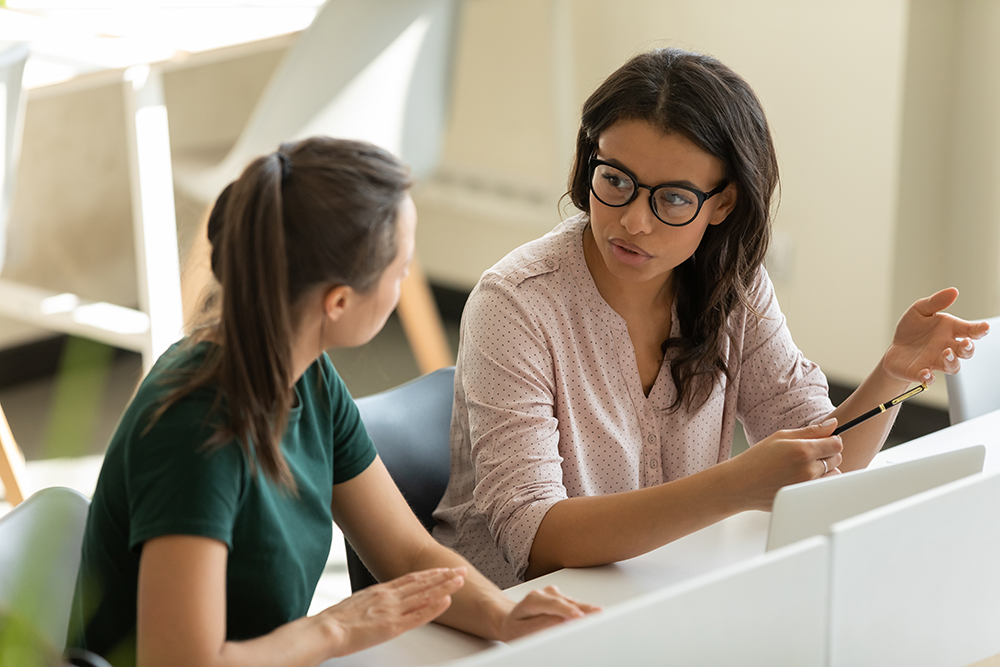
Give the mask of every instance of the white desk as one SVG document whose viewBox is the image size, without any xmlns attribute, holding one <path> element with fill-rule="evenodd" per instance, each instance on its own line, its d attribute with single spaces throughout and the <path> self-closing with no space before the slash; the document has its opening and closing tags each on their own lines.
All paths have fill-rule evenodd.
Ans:
<svg viewBox="0 0 1000 667">
<path fill-rule="evenodd" d="M 737 564 L 764 553 L 769 513 L 753 511 L 734 516 L 642 556 L 616 564 L 592 568 L 561 570 L 509 589 L 512 598 L 520 599 L 531 590 L 554 584 L 566 594 L 587 602 L 600 605 L 607 610 L 634 598 Z M 435 664 L 471 655 L 491 647 L 492 643 L 438 625 L 428 625 L 400 636 L 389 642 L 351 656 L 326 663 L 331 667 L 342 665 L 360 666 L 390 665 L 411 666 Z M 735 619 L 724 618 L 723 623 L 739 622 Z"/>
<path fill-rule="evenodd" d="M 682 587 L 685 582 L 730 569 L 764 554 L 769 514 L 762 512 L 746 512 L 732 517 L 645 555 L 613 565 L 584 569 L 562 570 L 510 589 L 509 594 L 517 600 L 532 589 L 554 584 L 571 596 L 603 606 L 609 620 L 617 615 L 616 608 L 630 604 L 631 600 L 670 588 Z M 429 665 L 467 657 L 470 663 L 489 662 L 493 653 L 504 652 L 503 648 L 483 653 L 494 644 L 440 626 L 430 625 L 410 632 L 382 645 L 340 660 L 330 661 L 327 665 Z M 884 465 L 975 444 L 983 444 L 987 449 L 985 470 L 1000 470 L 1000 410 L 918 439 L 879 454 L 872 465 Z M 724 610 L 720 612 L 720 623 L 737 624 L 741 619 L 727 617 Z M 530 640 L 541 645 L 547 633 L 542 632 Z M 713 630 L 707 633 L 722 641 L 727 641 L 725 631 L 715 635 Z M 553 639 L 567 630 L 551 629 Z M 599 624 L 599 616 L 592 621 Z"/>
</svg>

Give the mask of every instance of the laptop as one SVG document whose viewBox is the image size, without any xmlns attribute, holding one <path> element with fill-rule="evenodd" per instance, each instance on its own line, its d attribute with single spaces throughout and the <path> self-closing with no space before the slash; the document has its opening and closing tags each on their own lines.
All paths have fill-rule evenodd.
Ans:
<svg viewBox="0 0 1000 667">
<path fill-rule="evenodd" d="M 840 521 L 915 494 L 982 471 L 986 449 L 982 444 L 908 461 L 826 477 L 780 488 L 775 497 L 769 527 L 767 545 L 768 551 L 817 535 L 829 535 L 831 526 Z"/>
</svg>

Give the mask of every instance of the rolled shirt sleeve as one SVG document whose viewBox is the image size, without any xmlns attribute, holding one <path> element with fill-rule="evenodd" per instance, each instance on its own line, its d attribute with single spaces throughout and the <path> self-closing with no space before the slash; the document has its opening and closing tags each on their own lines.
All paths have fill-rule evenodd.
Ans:
<svg viewBox="0 0 1000 667">
<path fill-rule="evenodd" d="M 511 294 L 512 286 L 491 278 L 482 284 L 470 318 L 488 324 L 468 332 L 462 352 L 461 388 L 468 417 L 468 434 L 472 464 L 475 470 L 474 506 L 485 518 L 488 528 L 505 560 L 512 565 L 517 577 L 521 578 L 527 567 L 530 547 L 538 527 L 550 507 L 567 496 L 562 473 L 563 458 L 559 452 L 560 431 L 554 408 L 553 366 L 545 332 L 536 326 L 530 313 Z"/>
</svg>

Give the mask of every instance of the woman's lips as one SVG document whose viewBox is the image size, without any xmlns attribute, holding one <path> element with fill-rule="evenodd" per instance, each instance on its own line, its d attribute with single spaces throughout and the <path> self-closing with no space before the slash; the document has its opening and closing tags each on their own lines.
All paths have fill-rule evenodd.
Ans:
<svg viewBox="0 0 1000 667">
<path fill-rule="evenodd" d="M 616 258 L 622 263 L 634 266 L 643 264 L 651 259 L 650 255 L 637 246 L 619 239 L 611 239 L 610 242 L 612 251 Z"/>
</svg>

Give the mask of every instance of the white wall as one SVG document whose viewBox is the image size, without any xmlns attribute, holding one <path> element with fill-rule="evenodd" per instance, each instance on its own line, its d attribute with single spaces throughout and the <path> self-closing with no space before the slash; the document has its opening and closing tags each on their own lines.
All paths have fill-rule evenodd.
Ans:
<svg viewBox="0 0 1000 667">
<path fill-rule="evenodd" d="M 963 291 L 954 313 L 971 318 L 1000 313 L 1000 166 L 1000 3 L 969 0 L 744 0 L 555 0 L 545 3 L 502 0 L 479 0 L 466 4 L 451 130 L 444 156 L 450 190 L 430 183 L 417 198 L 421 213 L 420 248 L 429 275 L 445 283 L 466 288 L 504 252 L 545 230 L 554 220 L 556 200 L 564 190 L 579 107 L 593 88 L 631 55 L 655 46 L 676 46 L 714 54 L 744 76 L 756 90 L 770 119 L 781 165 L 782 183 L 771 266 L 780 300 L 798 345 L 837 382 L 860 383 L 889 343 L 896 320 L 913 300 L 951 284 Z M 942 381 L 923 400 L 942 405 L 947 402 Z"/>
<path fill-rule="evenodd" d="M 1000 20 L 1000 2 L 980 0 L 466 0 L 461 18 L 453 104 L 441 172 L 415 192 L 419 213 L 418 248 L 424 268 L 435 281 L 467 290 L 483 271 L 516 246 L 542 234 L 572 211 L 560 210 L 581 104 L 597 84 L 630 56 L 648 48 L 671 45 L 712 53 L 741 73 L 757 91 L 771 122 L 782 172 L 781 204 L 776 217 L 775 252 L 770 263 L 780 300 L 798 345 L 837 382 L 859 383 L 889 342 L 896 318 L 911 301 L 940 287 L 955 284 L 964 292 L 954 312 L 968 318 L 1000 314 Z M 223 60 L 181 65 L 166 80 L 175 150 L 219 152 L 236 136 L 250 104 L 285 45 L 273 43 L 257 56 L 243 49 L 236 69 Z M 15 203 L 31 227 L 48 229 L 47 238 L 76 239 L 74 230 L 129 230 L 127 199 L 95 190 L 56 193 L 28 186 Z M 90 241 L 82 242 L 83 259 L 24 238 L 48 259 L 32 268 L 47 283 L 62 283 L 71 264 L 80 276 L 75 289 L 98 299 L 130 295 L 131 240 L 119 238 L 110 254 L 94 259 Z M 100 170 L 120 180 L 115 138 L 84 154 L 103 158 L 65 162 L 33 129 L 29 118 L 25 138 L 24 184 L 50 179 L 54 169 L 84 183 Z M 84 119 L 88 92 L 61 113 L 45 95 L 32 93 L 28 112 L 69 133 Z M 219 96 L 215 117 L 204 115 L 206 93 Z M 97 127 L 113 134 L 115 120 L 95 113 Z M 942 405 L 945 400 L 942 381 L 925 399 Z M 225 72 L 225 89 L 210 82 L 218 72 Z M 57 204 L 54 214 L 43 212 L 49 199 Z M 31 272 L 10 262 L 10 271 Z"/>
</svg>

